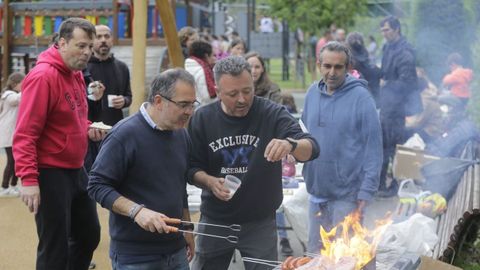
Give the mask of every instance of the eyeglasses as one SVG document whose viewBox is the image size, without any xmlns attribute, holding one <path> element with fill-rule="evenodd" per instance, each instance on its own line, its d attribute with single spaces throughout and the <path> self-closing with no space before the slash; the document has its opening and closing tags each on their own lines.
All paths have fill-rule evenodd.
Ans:
<svg viewBox="0 0 480 270">
<path fill-rule="evenodd" d="M 160 95 L 161 97 L 174 104 L 179 108 L 186 111 L 186 110 L 190 109 L 194 109 L 196 106 L 200 105 L 200 101 L 199 103 L 196 99 L 194 102 L 183 102 L 185 101 L 179 102 L 175 101 L 162 95 Z"/>
</svg>

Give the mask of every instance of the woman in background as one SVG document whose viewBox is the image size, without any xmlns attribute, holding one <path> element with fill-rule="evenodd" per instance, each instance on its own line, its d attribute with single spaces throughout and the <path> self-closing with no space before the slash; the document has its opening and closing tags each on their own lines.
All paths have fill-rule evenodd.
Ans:
<svg viewBox="0 0 480 270">
<path fill-rule="evenodd" d="M 0 190 L 0 197 L 13 196 L 19 196 L 19 189 L 17 186 L 18 179 L 15 174 L 15 167 L 12 149 L 12 145 L 13 135 L 17 118 L 18 108 L 21 96 L 21 88 L 22 82 L 25 76 L 23 73 L 17 72 L 11 74 L 8 78 L 5 89 L 2 90 L 0 98 L 0 147 L 5 149 L 7 159 L 7 163 L 4 171 L 2 184 Z"/>
<path fill-rule="evenodd" d="M 264 59 L 256 52 L 251 52 L 244 56 L 248 62 L 251 66 L 251 71 L 254 82 L 255 95 L 274 101 L 276 103 L 281 103 L 281 92 L 279 86 L 270 80 L 266 71 Z"/>
<path fill-rule="evenodd" d="M 195 28 L 188 26 L 184 26 L 186 27 L 181 28 L 178 33 L 178 37 L 181 45 L 182 53 L 184 57 L 184 59 L 188 58 L 189 50 L 191 44 L 195 41 L 199 40 L 199 36 L 198 32 Z"/>
<path fill-rule="evenodd" d="M 228 52 L 230 55 L 239 56 L 244 56 L 247 48 L 246 49 L 246 44 L 242 39 L 238 38 L 237 39 L 233 39 L 230 45 Z"/>
<path fill-rule="evenodd" d="M 196 96 L 201 105 L 206 105 L 216 100 L 216 94 L 214 78 L 212 69 L 216 60 L 211 43 L 200 40 L 192 43 L 190 47 L 189 56 L 185 61 L 185 70 L 192 74 L 195 79 L 196 85 Z"/>
</svg>

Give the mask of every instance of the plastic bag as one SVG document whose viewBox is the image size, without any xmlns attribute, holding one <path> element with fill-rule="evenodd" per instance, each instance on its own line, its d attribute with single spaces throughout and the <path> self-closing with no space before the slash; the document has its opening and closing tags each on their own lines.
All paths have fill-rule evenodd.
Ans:
<svg viewBox="0 0 480 270">
<path fill-rule="evenodd" d="M 403 146 L 409 147 L 412 148 L 424 150 L 426 145 L 425 144 L 425 143 L 418 133 L 416 133 L 406 141 Z"/>
<path fill-rule="evenodd" d="M 294 193 L 292 197 L 287 200 L 284 197 L 283 210 L 294 232 L 299 240 L 303 243 L 307 243 L 308 239 L 308 222 L 304 222 L 308 220 L 308 195 L 305 185 L 300 185 L 298 189 Z"/>
<path fill-rule="evenodd" d="M 432 257 L 432 251 L 439 239 L 435 232 L 436 225 L 434 220 L 419 213 L 416 213 L 406 220 L 406 221 L 390 225 L 382 236 L 379 246 L 389 247 L 391 249 L 405 249 L 405 252 L 411 252 Z"/>
</svg>

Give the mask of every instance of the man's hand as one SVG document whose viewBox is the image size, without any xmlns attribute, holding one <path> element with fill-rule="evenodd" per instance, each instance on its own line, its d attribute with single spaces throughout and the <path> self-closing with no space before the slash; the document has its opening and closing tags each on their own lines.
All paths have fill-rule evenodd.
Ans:
<svg viewBox="0 0 480 270">
<path fill-rule="evenodd" d="M 359 214 L 362 215 L 363 215 L 363 209 L 365 208 L 366 202 L 365 200 L 357 200 L 357 207 L 356 212 L 357 210 Z"/>
<path fill-rule="evenodd" d="M 186 247 L 187 251 L 187 258 L 189 262 L 192 260 L 195 253 L 195 246 L 194 237 L 192 233 L 184 233 L 184 237 L 186 241 L 187 245 Z"/>
<path fill-rule="evenodd" d="M 264 157 L 268 160 L 266 161 L 274 162 L 282 160 L 285 157 L 291 152 L 293 146 L 286 140 L 276 139 L 272 139 L 267 146 L 265 150 Z"/>
<path fill-rule="evenodd" d="M 89 128 L 88 133 L 88 135 L 89 139 L 95 142 L 100 141 L 104 139 L 107 133 L 107 131 L 105 130 L 93 128 Z"/>
<path fill-rule="evenodd" d="M 113 108 L 117 109 L 121 109 L 123 108 L 125 104 L 125 100 L 124 96 L 120 95 L 116 95 L 118 96 L 113 97 L 112 102 Z"/>
<path fill-rule="evenodd" d="M 34 213 L 35 214 L 39 213 L 38 212 L 38 208 L 40 204 L 40 190 L 39 186 L 22 186 L 20 191 L 21 195 L 21 200 L 26 204 L 29 209 L 29 211 Z"/>
<path fill-rule="evenodd" d="M 153 232 L 164 233 L 169 233 L 170 231 L 169 226 L 165 223 L 164 219 L 169 217 L 161 213 L 156 212 L 146 208 L 142 208 L 135 217 L 134 220 L 140 227 L 147 231 Z"/>
<path fill-rule="evenodd" d="M 227 201 L 231 199 L 230 193 L 229 189 L 224 186 L 225 180 L 226 179 L 222 178 L 211 177 L 208 183 L 208 187 L 218 199 L 225 201 Z"/>
</svg>

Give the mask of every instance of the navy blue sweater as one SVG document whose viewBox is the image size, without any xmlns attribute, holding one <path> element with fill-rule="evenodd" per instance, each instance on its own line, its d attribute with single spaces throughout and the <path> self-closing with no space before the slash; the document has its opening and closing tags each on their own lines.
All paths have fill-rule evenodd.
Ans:
<svg viewBox="0 0 480 270">
<path fill-rule="evenodd" d="M 186 201 L 186 175 L 188 164 L 188 154 L 190 146 L 190 141 L 187 133 L 184 129 L 173 131 L 161 131 L 150 126 L 140 113 L 136 114 L 119 122 L 103 141 L 99 154 L 91 170 L 88 188 L 89 195 L 105 208 L 112 210 L 113 203 L 121 195 L 139 204 L 144 204 L 146 208 L 162 213 L 173 218 L 181 218 L 183 208 L 187 208 Z M 109 223 L 109 228 L 111 239 L 111 252 L 122 254 L 140 255 L 157 254 L 169 254 L 185 246 L 185 242 L 181 233 L 160 234 L 146 231 L 127 217 L 111 212 Z"/>
<path fill-rule="evenodd" d="M 266 99 L 255 96 L 251 109 L 245 117 L 234 117 L 226 115 L 221 108 L 220 102 L 211 103 L 197 110 L 190 121 L 189 132 L 192 142 L 191 167 L 189 171 L 189 178 L 199 171 L 204 171 L 208 174 L 217 177 L 224 177 L 229 174 L 235 175 L 242 180 L 242 184 L 231 200 L 227 201 L 221 201 L 209 190 L 203 189 L 202 194 L 201 212 L 208 217 L 228 223 L 244 223 L 265 218 L 269 216 L 273 217 L 283 199 L 282 186 L 282 175 L 281 161 L 275 162 L 268 162 L 264 156 L 265 148 L 272 139 L 277 138 L 282 139 L 289 137 L 296 139 L 310 139 L 313 145 L 311 160 L 319 155 L 318 144 L 310 134 L 302 132 L 301 128 L 297 121 L 289 114 L 285 108 Z"/>
</svg>

